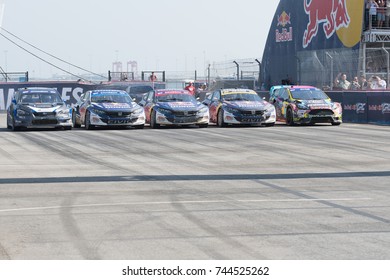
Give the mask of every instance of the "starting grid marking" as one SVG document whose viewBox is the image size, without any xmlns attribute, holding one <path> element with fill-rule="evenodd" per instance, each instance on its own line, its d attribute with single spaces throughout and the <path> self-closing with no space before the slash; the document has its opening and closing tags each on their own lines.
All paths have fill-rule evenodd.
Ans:
<svg viewBox="0 0 390 280">
<path fill-rule="evenodd" d="M 106 207 L 126 206 L 141 205 L 162 205 L 185 204 L 210 204 L 233 203 L 257 203 L 264 202 L 262 203 L 272 202 L 284 202 L 288 203 L 301 202 L 331 201 L 357 201 L 372 200 L 372 198 L 338 198 L 334 199 L 330 198 L 326 199 L 316 198 L 318 199 L 292 199 L 258 200 L 221 200 L 199 201 L 170 201 L 148 202 L 131 202 L 127 203 L 95 204 L 84 204 L 64 206 L 54 206 L 38 207 L 20 208 L 4 209 L 0 210 L 0 213 L 12 212 L 25 211 L 53 210 L 54 209 L 79 208 Z"/>
</svg>

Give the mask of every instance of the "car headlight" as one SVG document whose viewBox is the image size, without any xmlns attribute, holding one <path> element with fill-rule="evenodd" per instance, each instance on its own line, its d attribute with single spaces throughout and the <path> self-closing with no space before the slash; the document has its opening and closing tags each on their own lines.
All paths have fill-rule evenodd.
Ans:
<svg viewBox="0 0 390 280">
<path fill-rule="evenodd" d="M 32 114 L 29 112 L 25 111 L 21 109 L 18 109 L 16 112 L 18 116 L 26 116 Z"/>
<path fill-rule="evenodd" d="M 143 113 L 144 109 L 142 107 L 138 107 L 131 113 L 134 114 L 138 115 Z"/>
<path fill-rule="evenodd" d="M 235 108 L 233 108 L 226 106 L 224 108 L 225 112 L 226 111 L 233 114 L 239 114 L 240 112 L 241 111 Z"/>
<path fill-rule="evenodd" d="M 170 110 L 161 108 L 158 108 L 158 110 L 160 113 L 165 115 L 166 114 L 171 114 L 172 112 Z"/>
<path fill-rule="evenodd" d="M 55 114 L 60 115 L 64 115 L 69 116 L 69 109 L 61 109 L 55 112 L 57 113 Z"/>
<path fill-rule="evenodd" d="M 296 104 L 299 110 L 300 109 L 305 110 L 309 109 L 307 105 L 302 103 L 298 103 Z"/>
<path fill-rule="evenodd" d="M 266 113 L 270 114 L 274 112 L 275 111 L 275 107 L 273 105 L 269 104 L 265 107 L 265 109 Z"/>
<path fill-rule="evenodd" d="M 198 114 L 206 114 L 208 112 L 208 108 L 206 107 L 202 107 L 198 112 Z"/>
<path fill-rule="evenodd" d="M 339 107 L 337 103 L 332 103 L 332 110 L 337 110 Z"/>
<path fill-rule="evenodd" d="M 91 112 L 93 112 L 93 113 L 98 115 L 102 115 L 106 114 L 106 112 L 102 110 L 94 108 L 91 108 Z"/>
</svg>

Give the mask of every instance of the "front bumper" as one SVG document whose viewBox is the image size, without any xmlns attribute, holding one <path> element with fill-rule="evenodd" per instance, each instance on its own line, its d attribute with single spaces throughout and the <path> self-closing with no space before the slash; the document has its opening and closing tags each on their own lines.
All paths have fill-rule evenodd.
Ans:
<svg viewBox="0 0 390 280">
<path fill-rule="evenodd" d="M 90 119 L 90 124 L 96 126 L 133 126 L 144 125 L 145 123 L 145 115 L 144 113 L 138 114 L 132 114 L 126 115 L 122 117 L 118 117 L 102 115 L 102 116 L 95 113 L 91 112 Z"/>
<path fill-rule="evenodd" d="M 208 113 L 202 114 L 184 115 L 164 114 L 158 111 L 156 113 L 156 123 L 162 125 L 191 125 L 196 124 L 194 125 L 208 124 L 209 122 L 209 115 Z"/>
<path fill-rule="evenodd" d="M 65 118 L 53 117 L 45 117 L 23 116 L 16 116 L 14 117 L 15 121 L 15 126 L 19 127 L 32 128 L 53 128 L 72 127 L 72 122 L 70 117 Z"/>
<path fill-rule="evenodd" d="M 342 123 L 342 114 L 336 112 L 330 113 L 316 114 L 312 114 L 310 110 L 299 110 L 294 113 L 294 122 L 299 124 L 304 124 L 325 123 Z"/>
<path fill-rule="evenodd" d="M 255 124 L 259 125 L 264 124 L 272 124 L 276 122 L 276 115 L 274 111 L 269 113 L 265 112 L 257 114 L 234 114 L 227 111 L 224 111 L 224 122 L 230 124 Z"/>
</svg>

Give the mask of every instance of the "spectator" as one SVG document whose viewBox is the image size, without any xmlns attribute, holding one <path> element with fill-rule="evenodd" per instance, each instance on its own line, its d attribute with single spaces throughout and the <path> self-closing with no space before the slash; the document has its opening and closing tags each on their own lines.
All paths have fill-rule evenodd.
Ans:
<svg viewBox="0 0 390 280">
<path fill-rule="evenodd" d="M 347 79 L 347 75 L 344 73 L 339 73 L 336 78 L 334 82 L 334 87 L 339 89 L 346 90 L 350 89 L 351 84 Z"/>
<path fill-rule="evenodd" d="M 377 25 L 378 29 L 381 29 L 385 20 L 385 13 L 386 15 L 385 6 L 386 5 L 384 0 L 377 0 L 378 7 L 377 8 Z"/>
<path fill-rule="evenodd" d="M 365 22 L 364 26 L 365 24 L 365 29 L 368 29 L 369 25 L 369 19 L 370 21 L 369 13 L 370 7 L 371 5 L 370 0 L 365 0 Z"/>
<path fill-rule="evenodd" d="M 193 84 L 193 82 L 189 82 L 189 83 L 184 89 L 188 91 L 193 95 L 195 95 L 195 88 Z"/>
<path fill-rule="evenodd" d="M 360 76 L 360 82 L 361 90 L 367 90 L 369 86 L 365 77 L 366 76 L 361 75 L 363 76 Z"/>
<path fill-rule="evenodd" d="M 385 80 L 382 79 L 378 76 L 372 76 L 370 80 L 370 88 L 375 90 L 376 89 L 382 89 L 382 90 L 387 88 L 387 84 Z"/>
<path fill-rule="evenodd" d="M 387 0 L 386 3 L 386 10 L 385 23 L 385 27 L 389 28 L 390 26 L 390 0 Z"/>
<path fill-rule="evenodd" d="M 351 90 L 360 90 L 361 88 L 361 84 L 360 86 L 359 81 L 357 76 L 355 76 L 351 84 Z"/>
<path fill-rule="evenodd" d="M 369 18 L 369 29 L 372 29 L 372 25 L 373 26 L 375 22 L 376 24 L 377 16 L 377 12 L 378 4 L 374 0 L 370 0 Z"/>
<path fill-rule="evenodd" d="M 149 81 L 153 82 L 157 81 L 157 77 L 154 73 L 153 71 L 149 77 Z"/>
</svg>

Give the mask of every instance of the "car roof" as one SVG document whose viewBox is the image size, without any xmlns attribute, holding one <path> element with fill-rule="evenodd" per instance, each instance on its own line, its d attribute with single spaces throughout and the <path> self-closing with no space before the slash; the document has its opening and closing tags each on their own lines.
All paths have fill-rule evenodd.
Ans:
<svg viewBox="0 0 390 280">
<path fill-rule="evenodd" d="M 93 90 L 92 89 L 91 94 L 98 93 L 100 93 L 105 94 L 103 93 L 110 94 L 119 94 L 117 93 L 123 94 L 127 94 L 127 92 L 122 90 L 108 89 L 95 89 L 97 90 Z"/>
<path fill-rule="evenodd" d="M 57 90 L 53 88 L 35 87 L 30 87 L 26 88 L 22 88 L 18 90 L 22 93 L 28 94 L 39 93 L 58 93 L 58 91 Z"/>
<path fill-rule="evenodd" d="M 257 94 L 254 90 L 248 89 L 239 89 L 233 88 L 230 88 L 226 89 L 222 89 L 221 92 L 222 95 L 229 94 L 245 93 L 252 94 Z"/>
<path fill-rule="evenodd" d="M 188 92 L 190 91 L 178 89 L 157 89 L 156 91 L 155 89 L 155 94 L 158 95 L 175 94 L 187 94 L 192 95 Z"/>
</svg>

